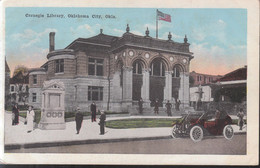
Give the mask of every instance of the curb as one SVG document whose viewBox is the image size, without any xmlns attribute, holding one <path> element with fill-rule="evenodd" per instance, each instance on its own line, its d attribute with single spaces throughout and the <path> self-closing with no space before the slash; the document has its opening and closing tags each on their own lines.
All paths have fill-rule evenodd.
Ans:
<svg viewBox="0 0 260 168">
<path fill-rule="evenodd" d="M 5 145 L 5 150 L 11 150 L 25 148 L 37 148 L 46 147 L 65 146 L 77 145 L 88 144 L 95 144 L 102 143 L 119 142 L 136 141 L 147 140 L 166 139 L 171 139 L 171 136 L 169 135 L 167 136 L 150 137 L 134 138 L 127 138 L 109 139 L 96 139 L 84 140 L 68 141 L 50 142 L 31 143 L 25 144 L 13 144 Z"/>
<path fill-rule="evenodd" d="M 5 150 L 12 150 L 24 148 L 26 149 L 31 148 L 51 147 L 62 146 L 80 145 L 85 144 L 95 144 L 102 143 L 121 142 L 136 141 L 149 140 L 168 139 L 169 139 L 173 138 L 169 135 L 167 136 L 148 137 L 134 138 L 127 138 L 109 139 L 96 139 L 82 140 L 68 141 L 50 142 L 29 143 L 27 144 L 11 144 L 5 145 Z M 234 135 L 241 135 L 246 134 L 246 132 L 235 132 Z"/>
</svg>

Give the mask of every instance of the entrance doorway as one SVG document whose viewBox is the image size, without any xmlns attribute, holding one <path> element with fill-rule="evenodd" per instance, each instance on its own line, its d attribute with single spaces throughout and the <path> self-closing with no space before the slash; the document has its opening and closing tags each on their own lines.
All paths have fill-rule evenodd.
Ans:
<svg viewBox="0 0 260 168">
<path fill-rule="evenodd" d="M 133 64 L 133 80 L 132 95 L 132 99 L 135 101 L 139 101 L 141 97 L 141 90 L 143 83 L 143 77 L 142 73 L 143 67 L 142 62 L 140 60 L 136 60 Z"/>
<path fill-rule="evenodd" d="M 151 71 L 150 72 L 150 97 L 151 105 L 153 108 L 155 100 L 158 99 L 159 105 L 161 108 L 164 97 L 165 77 L 165 65 L 162 59 L 161 58 L 157 58 L 153 60 L 150 67 Z"/>
</svg>

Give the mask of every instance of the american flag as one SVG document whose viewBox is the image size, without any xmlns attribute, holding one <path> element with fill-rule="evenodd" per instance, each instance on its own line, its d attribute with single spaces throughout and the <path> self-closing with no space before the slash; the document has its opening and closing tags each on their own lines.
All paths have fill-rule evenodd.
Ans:
<svg viewBox="0 0 260 168">
<path fill-rule="evenodd" d="M 158 10 L 157 11 L 158 20 L 163 20 L 169 22 L 171 22 L 171 15 L 166 14 Z"/>
</svg>

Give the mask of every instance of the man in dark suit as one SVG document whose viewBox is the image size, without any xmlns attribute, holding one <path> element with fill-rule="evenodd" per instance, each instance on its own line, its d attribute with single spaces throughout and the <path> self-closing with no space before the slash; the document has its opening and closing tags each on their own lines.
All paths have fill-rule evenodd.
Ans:
<svg viewBox="0 0 260 168">
<path fill-rule="evenodd" d="M 77 111 L 75 117 L 76 125 L 76 129 L 77 133 L 75 134 L 79 134 L 79 132 L 81 128 L 83 119 L 83 115 L 80 111 L 80 109 L 81 108 L 77 107 Z"/>
<path fill-rule="evenodd" d="M 159 112 L 159 103 L 157 98 L 154 104 L 154 113 L 157 115 Z"/>
<path fill-rule="evenodd" d="M 100 126 L 100 135 L 104 135 L 105 131 L 105 127 L 104 129 L 105 124 L 106 116 L 104 112 L 105 111 L 101 111 L 101 114 L 99 118 L 100 120 L 99 124 Z"/>
<path fill-rule="evenodd" d="M 94 101 L 91 105 L 91 118 L 92 122 L 95 121 L 96 123 L 96 105 Z"/>
<path fill-rule="evenodd" d="M 142 114 L 143 112 L 143 99 L 141 97 L 138 103 L 139 107 L 139 113 Z"/>
</svg>

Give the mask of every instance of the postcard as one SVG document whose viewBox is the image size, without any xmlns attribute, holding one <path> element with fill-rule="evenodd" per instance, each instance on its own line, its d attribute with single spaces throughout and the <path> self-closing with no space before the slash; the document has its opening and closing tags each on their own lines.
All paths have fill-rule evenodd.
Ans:
<svg viewBox="0 0 260 168">
<path fill-rule="evenodd" d="M 259 94 L 259 16 L 258 1 L 233 0 L 227 2 L 223 0 L 210 2 L 205 0 L 191 1 L 134 1 L 125 0 L 119 1 L 78 1 L 48 0 L 43 2 L 7 0 L 1 2 L 2 14 L 1 65 L 1 101 L 1 160 L 4 164 L 27 163 L 42 164 L 128 164 L 142 165 L 146 164 L 159 165 L 258 165 L 259 129 Z"/>
</svg>

